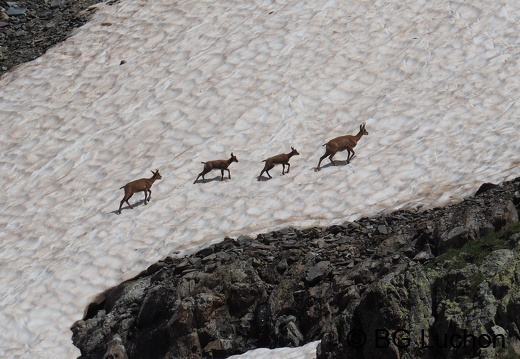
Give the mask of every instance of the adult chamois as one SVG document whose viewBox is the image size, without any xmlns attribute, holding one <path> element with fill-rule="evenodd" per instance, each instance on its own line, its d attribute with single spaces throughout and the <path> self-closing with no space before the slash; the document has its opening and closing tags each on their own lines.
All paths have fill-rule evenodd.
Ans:
<svg viewBox="0 0 520 359">
<path fill-rule="evenodd" d="M 150 201 L 151 197 L 151 187 L 156 180 L 162 179 L 158 169 L 155 171 L 152 170 L 153 176 L 150 178 L 144 178 L 133 181 L 128 183 L 119 189 L 124 189 L 124 198 L 121 200 L 118 212 L 116 213 L 121 214 L 121 209 L 124 202 L 125 202 L 133 209 L 132 205 L 128 201 L 134 193 L 144 191 L 145 197 L 144 204 L 146 205 Z"/>
<path fill-rule="evenodd" d="M 272 157 L 266 158 L 268 159 L 261 161 L 266 163 L 265 164 L 264 168 L 261 172 L 258 179 L 260 180 L 260 178 L 265 171 L 270 178 L 272 178 L 268 171 L 272 169 L 276 164 L 282 164 L 283 168 L 282 171 L 282 175 L 286 174 L 285 173 L 285 165 L 287 165 L 288 169 L 286 173 L 289 173 L 290 168 L 289 159 L 294 155 L 299 155 L 298 151 L 293 147 L 291 147 L 291 152 L 286 154 L 284 153 Z"/>
<path fill-rule="evenodd" d="M 208 173 L 214 169 L 219 169 L 221 170 L 221 174 L 222 176 L 221 178 L 222 182 L 224 178 L 224 171 L 227 170 L 228 172 L 228 178 L 231 179 L 230 170 L 228 169 L 229 165 L 233 162 L 238 162 L 237 158 L 231 152 L 231 156 L 230 159 L 226 160 L 216 160 L 205 162 L 200 162 L 204 164 L 203 171 L 199 174 L 194 182 L 195 184 L 201 175 L 204 183 L 205 181 L 204 175 Z"/>
<path fill-rule="evenodd" d="M 323 159 L 328 156 L 332 164 L 335 166 L 335 162 L 333 160 L 334 155 L 338 152 L 346 150 L 348 151 L 347 161 L 346 159 L 347 164 L 351 162 L 349 161 L 354 157 L 355 153 L 353 149 L 362 136 L 370 134 L 365 130 L 365 123 L 360 125 L 360 131 L 355 135 L 347 135 L 338 137 L 331 140 L 324 144 L 323 146 L 326 146 L 326 151 L 324 155 L 320 158 L 317 168 L 318 172 L 320 169 L 320 165 Z"/>
</svg>

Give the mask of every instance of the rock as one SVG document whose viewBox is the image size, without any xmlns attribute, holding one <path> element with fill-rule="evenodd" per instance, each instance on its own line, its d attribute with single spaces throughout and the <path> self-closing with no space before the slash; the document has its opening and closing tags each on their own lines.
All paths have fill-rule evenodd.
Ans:
<svg viewBox="0 0 520 359">
<path fill-rule="evenodd" d="M 310 268 L 307 272 L 305 279 L 308 284 L 313 285 L 320 281 L 326 276 L 327 276 L 330 271 L 330 261 L 322 261 L 317 264 L 317 265 Z"/>
<path fill-rule="evenodd" d="M 150 266 L 135 277 L 99 295 L 89 306 L 86 316 L 72 325 L 73 342 L 80 350 L 82 359 L 103 358 L 112 347 L 129 358 L 207 358 L 226 357 L 260 347 L 298 346 L 321 339 L 317 352 L 317 359 L 356 358 L 417 358 L 456 357 L 487 358 L 505 354 L 492 348 L 468 349 L 463 355 L 450 348 L 440 348 L 433 353 L 420 345 L 420 340 L 411 340 L 405 349 L 406 338 L 423 338 L 429 343 L 446 335 L 462 335 L 465 329 L 472 333 L 494 336 L 505 335 L 507 344 L 520 339 L 520 291 L 518 287 L 520 275 L 520 230 L 497 231 L 519 220 L 514 199 L 520 178 L 500 185 L 461 203 L 422 212 L 403 211 L 326 228 L 284 229 L 251 237 L 228 238 L 185 258 L 168 257 Z M 371 334 L 383 329 L 387 330 L 392 340 L 385 348 L 376 348 L 376 337 Z M 352 347 L 352 339 L 363 339 L 362 333 L 367 333 L 365 346 Z M 501 237 L 480 243 L 478 236 L 499 233 Z"/>
<path fill-rule="evenodd" d="M 25 15 L 25 14 L 27 11 L 27 9 L 13 6 L 12 6 L 7 9 L 6 14 L 9 16 L 18 16 Z"/>
<path fill-rule="evenodd" d="M 475 196 L 477 196 L 492 189 L 494 189 L 499 186 L 495 185 L 497 184 L 489 183 L 485 183 L 481 185 L 477 191 L 476 190 Z"/>
<path fill-rule="evenodd" d="M 469 239 L 469 234 L 467 229 L 461 226 L 458 226 L 447 231 L 442 234 L 441 237 L 440 245 L 439 245 L 441 253 L 445 251 L 450 248 L 459 248 L 466 243 Z"/>
<path fill-rule="evenodd" d="M 277 319 L 275 326 L 275 335 L 278 335 L 280 337 L 282 346 L 291 346 L 295 347 L 300 346 L 303 342 L 304 338 L 296 322 L 296 317 L 289 315 L 287 316 L 282 316 Z"/>
<path fill-rule="evenodd" d="M 103 359 L 128 359 L 128 357 L 120 336 L 117 333 L 113 338 L 108 344 L 108 346 L 107 351 L 103 357 Z"/>
<path fill-rule="evenodd" d="M 39 56 L 52 46 L 64 40 L 74 28 L 80 26 L 86 22 L 93 11 L 86 11 L 90 6 L 99 2 L 99 0 L 83 0 L 67 1 L 61 0 L 39 1 L 31 1 L 22 0 L 14 2 L 0 2 L 0 47 L 4 55 L 0 60 L 0 76 L 16 65 L 33 59 Z"/>
<path fill-rule="evenodd" d="M 378 234 L 382 234 L 384 235 L 388 234 L 388 230 L 386 226 L 384 225 L 378 225 L 377 228 L 377 232 Z"/>
<path fill-rule="evenodd" d="M 417 262 L 423 263 L 429 260 L 434 258 L 433 253 L 432 255 L 431 251 L 423 251 L 419 253 L 412 259 L 415 261 L 419 261 Z"/>
</svg>

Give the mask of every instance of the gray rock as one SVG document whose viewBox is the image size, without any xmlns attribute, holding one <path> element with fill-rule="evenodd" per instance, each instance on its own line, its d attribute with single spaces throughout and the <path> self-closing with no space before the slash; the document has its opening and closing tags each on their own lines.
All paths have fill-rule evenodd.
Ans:
<svg viewBox="0 0 520 359">
<path fill-rule="evenodd" d="M 310 284 L 311 285 L 313 285 L 320 281 L 329 274 L 330 270 L 330 261 L 321 261 L 314 266 L 309 269 L 305 278 L 306 282 Z"/>
<path fill-rule="evenodd" d="M 6 14 L 9 16 L 18 16 L 25 15 L 27 11 L 27 9 L 13 6 L 12 6 L 7 9 Z"/>
<path fill-rule="evenodd" d="M 483 253 L 460 253 L 446 257 L 438 255 L 476 239 L 482 234 L 493 233 L 516 220 L 519 212 L 513 199 L 520 179 L 503 184 L 455 205 L 422 212 L 400 212 L 326 228 L 285 229 L 252 237 L 227 238 L 186 258 L 169 257 L 149 267 L 137 276 L 100 295 L 90 304 L 86 315 L 72 326 L 73 342 L 80 350 L 82 359 L 103 358 L 110 346 L 123 348 L 129 358 L 207 358 L 226 357 L 260 347 L 298 346 L 319 339 L 318 359 L 354 358 L 453 358 L 459 355 L 449 348 L 442 348 L 433 354 L 414 340 L 404 349 L 393 343 L 381 350 L 375 350 L 375 339 L 371 335 L 362 349 L 349 346 L 348 333 L 356 328 L 370 334 L 383 327 L 393 332 L 406 327 L 411 338 L 420 338 L 422 333 L 427 341 L 444 334 L 460 334 L 462 330 L 491 335 L 507 334 L 507 342 L 520 339 L 519 240 L 519 235 L 503 232 L 505 248 L 494 250 L 493 242 L 481 244 Z M 468 350 L 467 358 L 487 358 L 501 354 L 488 348 L 478 351 Z M 401 345 L 406 338 L 401 335 L 395 342 Z"/>
<path fill-rule="evenodd" d="M 103 357 L 103 359 L 128 359 L 128 358 L 127 354 L 121 338 L 117 333 L 113 338 L 108 344 L 108 346 L 107 351 Z"/>
</svg>

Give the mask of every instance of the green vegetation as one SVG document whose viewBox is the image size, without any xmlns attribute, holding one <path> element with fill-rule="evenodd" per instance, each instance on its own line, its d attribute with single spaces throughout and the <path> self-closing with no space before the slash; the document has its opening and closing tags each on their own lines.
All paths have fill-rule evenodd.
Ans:
<svg viewBox="0 0 520 359">
<path fill-rule="evenodd" d="M 482 263 L 485 257 L 495 250 L 502 249 L 512 249 L 517 244 L 507 240 L 515 233 L 520 233 L 520 222 L 516 222 L 505 227 L 499 231 L 467 242 L 463 247 L 449 250 L 445 253 L 439 256 L 433 261 L 426 266 L 426 268 L 435 268 L 449 261 L 451 262 L 447 269 L 460 269 L 465 267 L 469 264 L 478 264 Z"/>
<path fill-rule="evenodd" d="M 499 350 L 497 359 L 498 358 L 501 359 L 518 359 L 518 354 L 513 347 L 513 346 L 510 341 L 507 341 L 506 344 L 506 348 L 504 349 Z"/>
</svg>

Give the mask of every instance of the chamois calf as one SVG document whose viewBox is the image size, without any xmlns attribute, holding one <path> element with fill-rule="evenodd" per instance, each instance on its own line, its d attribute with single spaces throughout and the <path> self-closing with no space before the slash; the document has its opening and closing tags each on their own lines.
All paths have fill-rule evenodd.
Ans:
<svg viewBox="0 0 520 359">
<path fill-rule="evenodd" d="M 276 164 L 282 164 L 283 168 L 282 171 L 282 175 L 286 174 L 285 173 L 285 165 L 289 166 L 288 167 L 287 173 L 289 173 L 290 167 L 289 161 L 292 156 L 295 155 L 300 155 L 294 147 L 291 147 L 292 152 L 285 154 L 284 153 L 274 156 L 262 161 L 263 162 L 265 162 L 265 165 L 259 176 L 259 180 L 262 175 L 265 171 L 269 177 L 270 178 L 272 178 L 268 171 L 272 169 Z"/>
<path fill-rule="evenodd" d="M 128 201 L 134 193 L 144 191 L 145 197 L 144 203 L 145 205 L 150 201 L 151 197 L 151 187 L 155 181 L 162 179 L 158 169 L 156 171 L 152 171 L 153 175 L 151 178 L 144 178 L 133 181 L 128 183 L 119 189 L 124 189 L 124 198 L 121 200 L 118 212 L 118 214 L 121 214 L 121 209 L 124 202 L 125 202 L 133 209 L 132 205 Z"/>
<path fill-rule="evenodd" d="M 347 161 L 346 159 L 347 164 L 351 162 L 349 161 L 354 157 L 355 153 L 353 149 L 357 143 L 363 135 L 369 135 L 365 128 L 365 123 L 360 125 L 360 131 L 355 135 L 351 135 L 341 136 L 333 139 L 323 145 L 326 146 L 326 151 L 324 155 L 320 158 L 317 168 L 318 172 L 320 169 L 320 165 L 323 159 L 328 156 L 332 164 L 335 166 L 333 159 L 334 155 L 338 152 L 346 150 L 348 151 Z"/>
<path fill-rule="evenodd" d="M 229 179 L 231 179 L 230 171 L 227 167 L 233 162 L 238 162 L 237 158 L 231 152 L 231 156 L 230 159 L 226 160 L 216 160 L 205 162 L 200 162 L 204 164 L 204 166 L 203 171 L 199 174 L 194 182 L 195 184 L 201 175 L 204 183 L 205 181 L 204 175 L 208 173 L 214 169 L 220 169 L 221 171 L 221 175 L 222 175 L 221 179 L 223 182 L 224 176 L 224 171 L 227 170 Z"/>
</svg>

